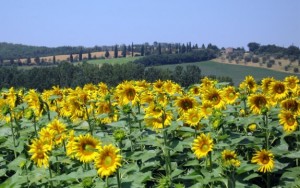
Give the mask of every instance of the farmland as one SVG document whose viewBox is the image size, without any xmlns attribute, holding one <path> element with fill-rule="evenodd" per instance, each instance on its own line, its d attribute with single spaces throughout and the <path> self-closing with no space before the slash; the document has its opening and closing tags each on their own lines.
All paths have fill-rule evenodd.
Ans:
<svg viewBox="0 0 300 188">
<path fill-rule="evenodd" d="M 285 73 L 270 69 L 266 69 L 257 67 L 252 67 L 240 65 L 230 64 L 224 64 L 213 61 L 205 61 L 203 62 L 177 64 L 179 65 L 185 67 L 183 66 L 192 65 L 197 65 L 201 70 L 201 74 L 206 76 L 210 75 L 227 76 L 231 77 L 235 85 L 236 85 L 242 81 L 247 75 L 251 75 L 254 76 L 257 81 L 261 80 L 266 77 L 273 77 L 277 79 L 282 79 L 287 76 L 290 75 L 298 75 L 290 73 Z M 161 66 L 156 66 L 165 69 L 174 70 L 177 65 L 165 65 Z"/>
</svg>

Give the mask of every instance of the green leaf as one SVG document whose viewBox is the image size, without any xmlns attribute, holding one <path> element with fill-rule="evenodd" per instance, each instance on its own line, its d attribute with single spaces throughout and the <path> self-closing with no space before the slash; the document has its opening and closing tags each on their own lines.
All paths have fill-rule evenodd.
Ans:
<svg viewBox="0 0 300 188">
<path fill-rule="evenodd" d="M 240 174 L 254 170 L 257 170 L 258 168 L 258 166 L 254 164 L 248 164 L 246 163 L 244 164 L 240 167 L 238 168 L 236 172 L 238 173 L 236 174 Z"/>
<path fill-rule="evenodd" d="M 177 168 L 171 173 L 171 177 L 173 178 L 179 175 L 183 172 L 185 171 Z"/>
<path fill-rule="evenodd" d="M 256 173 L 253 173 L 243 179 L 245 181 L 247 181 L 254 178 L 261 176 L 260 175 Z"/>
<path fill-rule="evenodd" d="M 283 157 L 292 158 L 293 159 L 300 158 L 300 151 L 296 151 L 298 152 L 292 152 L 288 154 L 287 154 Z"/>
</svg>

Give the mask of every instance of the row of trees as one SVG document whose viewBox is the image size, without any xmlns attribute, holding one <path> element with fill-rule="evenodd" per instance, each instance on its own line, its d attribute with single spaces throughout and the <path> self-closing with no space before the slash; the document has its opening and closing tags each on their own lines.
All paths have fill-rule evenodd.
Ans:
<svg viewBox="0 0 300 188">
<path fill-rule="evenodd" d="M 173 54 L 165 54 L 146 56 L 135 60 L 136 63 L 140 63 L 146 66 L 162 65 L 171 64 L 178 64 L 183 63 L 196 62 L 210 60 L 217 57 L 218 53 L 219 52 L 211 49 L 201 49 L 199 50 L 194 50 L 187 53 Z"/>
<path fill-rule="evenodd" d="M 152 44 L 147 43 L 141 44 L 133 44 L 128 45 L 122 44 L 123 45 L 103 46 L 97 46 L 90 48 L 86 48 L 81 46 L 75 47 L 66 46 L 54 48 L 31 46 L 16 44 L 4 43 L 0 43 L 0 65 L 31 65 L 29 64 L 33 62 L 29 62 L 31 58 L 40 59 L 39 63 L 34 64 L 56 63 L 48 59 L 41 58 L 46 56 L 67 55 L 69 54 L 68 62 L 83 61 L 83 54 L 88 54 L 88 59 L 93 59 L 98 57 L 92 57 L 91 52 L 106 52 L 105 57 L 111 56 L 116 58 L 119 57 L 119 51 L 121 51 L 121 56 L 125 57 L 128 55 L 134 56 L 138 55 L 140 56 L 168 54 L 175 54 L 188 53 L 196 49 L 214 49 L 218 49 L 218 47 L 209 43 L 207 47 L 203 44 L 201 48 L 198 48 L 197 44 L 192 45 L 191 42 L 185 44 L 177 43 L 161 43 L 155 42 Z M 22 64 L 21 59 L 27 59 L 27 61 Z M 115 54 L 109 54 L 109 51 L 113 51 Z"/>
<path fill-rule="evenodd" d="M 0 88 L 4 87 L 8 88 L 13 86 L 18 88 L 22 87 L 29 88 L 34 88 L 40 91 L 51 88 L 52 86 L 69 87 L 83 86 L 84 84 L 91 83 L 96 84 L 100 82 L 104 82 L 111 86 L 115 86 L 125 80 L 142 80 L 144 79 L 150 82 L 153 82 L 159 79 L 164 80 L 173 80 L 185 87 L 195 83 L 198 83 L 202 77 L 201 71 L 199 67 L 195 65 L 189 65 L 185 67 L 177 66 L 174 70 L 155 68 L 154 67 L 146 68 L 144 65 L 135 63 L 117 64 L 112 65 L 106 63 L 100 66 L 85 63 L 78 65 L 74 65 L 66 62 L 60 64 L 57 66 L 27 69 L 29 70 L 21 69 L 15 66 L 11 67 L 0 67 Z M 232 79 L 228 78 L 221 78 L 221 81 L 227 81 L 232 82 Z"/>
<path fill-rule="evenodd" d="M 288 47 L 287 48 L 274 45 L 261 45 L 258 43 L 254 42 L 250 42 L 247 46 L 248 46 L 250 52 L 255 53 L 253 54 L 264 55 L 269 54 L 273 55 L 282 57 L 287 56 L 293 56 L 300 57 L 300 48 L 293 45 L 291 45 Z"/>
</svg>

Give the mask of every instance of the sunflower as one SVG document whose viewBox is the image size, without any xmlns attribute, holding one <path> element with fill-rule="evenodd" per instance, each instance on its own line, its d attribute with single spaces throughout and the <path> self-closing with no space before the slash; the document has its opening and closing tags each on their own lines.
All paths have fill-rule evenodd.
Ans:
<svg viewBox="0 0 300 188">
<path fill-rule="evenodd" d="M 190 87 L 188 91 L 188 93 L 192 95 L 193 96 L 199 96 L 201 92 L 200 87 L 195 85 L 194 85 Z"/>
<path fill-rule="evenodd" d="M 255 79 L 254 80 L 253 76 L 246 76 L 244 81 L 242 83 L 241 82 L 239 87 L 242 89 L 248 90 L 246 91 L 249 93 L 254 93 L 257 89 L 257 85 Z"/>
<path fill-rule="evenodd" d="M 247 131 L 254 132 L 257 128 L 257 124 L 256 123 L 252 123 L 250 124 L 249 124 L 247 128 L 249 130 Z"/>
<path fill-rule="evenodd" d="M 97 115 L 106 114 L 108 115 L 100 119 L 100 122 L 103 124 L 111 123 L 111 122 L 119 120 L 118 119 L 118 115 L 115 109 L 115 106 L 112 105 L 110 101 L 103 100 L 99 100 L 95 105 L 95 111 Z"/>
<path fill-rule="evenodd" d="M 55 135 L 54 140 L 55 144 L 58 145 L 62 143 L 66 136 L 65 132 L 66 130 L 66 125 L 58 120 L 59 119 L 55 119 L 46 126 L 51 130 L 53 130 Z"/>
<path fill-rule="evenodd" d="M 287 85 L 283 82 L 279 81 L 275 81 L 270 84 L 269 92 L 272 97 L 273 98 L 277 101 L 285 98 L 286 96 L 287 98 L 288 93 L 288 89 Z"/>
<path fill-rule="evenodd" d="M 101 82 L 98 84 L 98 92 L 97 92 L 101 97 L 102 95 L 102 97 L 107 95 L 108 93 L 109 95 L 109 89 L 107 85 L 105 83 Z"/>
<path fill-rule="evenodd" d="M 53 144 L 53 141 L 55 136 L 55 132 L 47 127 L 45 127 L 41 129 L 38 134 L 39 134 L 39 138 L 45 142 L 43 143 L 50 145 L 52 148 Z"/>
<path fill-rule="evenodd" d="M 94 162 L 95 160 L 95 168 L 96 168 L 99 175 L 100 176 L 103 178 L 103 177 L 107 177 L 113 174 L 121 165 L 122 156 L 120 155 L 119 154 L 119 149 L 114 146 L 110 144 L 111 145 L 106 145 L 102 147 L 99 148 L 99 151 L 96 156 Z"/>
<path fill-rule="evenodd" d="M 38 116 L 42 115 L 43 109 L 43 104 L 38 93 L 35 90 L 31 89 L 24 98 L 25 102 L 27 102 L 27 103 L 29 107 L 29 108 L 33 109 L 35 116 L 36 117 L 40 117 Z"/>
<path fill-rule="evenodd" d="M 157 79 L 157 81 L 153 83 L 153 88 L 156 93 L 164 93 L 164 87 L 163 89 L 164 82 L 159 79 L 158 81 Z"/>
<path fill-rule="evenodd" d="M 93 161 L 96 155 L 96 148 L 100 146 L 100 141 L 97 139 L 88 134 L 86 135 L 79 135 L 79 137 L 76 137 L 75 140 L 75 148 L 74 146 L 75 157 L 82 162 L 87 163 Z"/>
<path fill-rule="evenodd" d="M 168 94 L 172 96 L 173 95 L 177 92 L 178 85 L 172 81 L 168 80 L 166 81 L 165 81 L 163 85 L 164 91 Z"/>
<path fill-rule="evenodd" d="M 137 103 L 139 100 L 138 95 L 138 91 L 139 93 L 138 87 L 135 86 L 133 81 L 126 81 L 120 84 L 116 87 L 115 95 L 119 96 L 118 97 L 118 103 L 121 105 L 125 105 L 131 102 L 133 105 Z"/>
<path fill-rule="evenodd" d="M 162 129 L 163 128 L 167 126 L 170 126 L 173 118 L 173 116 L 172 112 L 168 111 L 170 112 L 161 113 L 163 114 L 159 117 L 152 116 L 148 114 L 149 115 L 145 115 L 144 122 L 145 120 L 146 126 L 147 126 L 151 127 L 156 130 Z"/>
<path fill-rule="evenodd" d="M 5 92 L 6 93 L 2 93 L 3 97 L 8 105 L 9 105 L 10 109 L 12 109 L 16 107 L 18 99 L 18 96 L 13 87 L 11 87 L 7 93 Z"/>
<path fill-rule="evenodd" d="M 256 163 L 261 166 L 258 169 L 259 172 L 264 172 L 262 173 L 271 172 L 274 167 L 274 156 L 271 152 L 264 149 L 263 149 L 259 151 L 256 151 L 255 155 L 252 158 L 251 162 L 254 163 Z"/>
<path fill-rule="evenodd" d="M 201 113 L 204 118 L 208 118 L 208 116 L 210 116 L 213 112 L 213 104 L 211 102 L 207 101 L 205 101 L 205 103 L 204 101 L 200 107 Z"/>
<path fill-rule="evenodd" d="M 284 81 L 286 84 L 288 88 L 289 89 L 293 92 L 295 92 L 297 89 L 299 81 L 299 78 L 295 76 L 289 76 L 285 78 Z"/>
<path fill-rule="evenodd" d="M 215 86 L 217 82 L 216 81 L 211 79 L 207 77 L 205 77 L 202 79 L 201 80 L 200 88 L 202 92 L 203 91 L 211 88 Z"/>
<path fill-rule="evenodd" d="M 194 127 L 197 126 L 200 121 L 202 117 L 202 116 L 199 109 L 195 108 L 191 108 L 193 109 L 190 109 L 186 112 L 184 113 L 182 118 L 185 123 L 189 124 L 189 125 Z"/>
<path fill-rule="evenodd" d="M 147 92 L 142 92 L 140 98 L 141 98 L 140 100 L 140 104 L 144 105 L 145 104 L 149 104 L 153 102 L 154 100 L 154 96 L 152 92 L 150 91 L 145 91 Z"/>
<path fill-rule="evenodd" d="M 295 115 L 299 115 L 300 113 L 300 102 L 295 98 L 290 98 L 286 99 L 282 101 L 281 101 L 280 105 L 283 110 L 292 111 L 290 112 L 297 114 Z"/>
<path fill-rule="evenodd" d="M 50 151 L 51 151 L 51 146 L 47 144 L 45 144 L 43 140 L 39 139 L 35 139 L 31 142 L 33 143 L 29 146 L 30 148 L 28 152 L 33 156 L 31 156 L 31 160 L 32 160 L 36 163 L 38 167 L 44 166 L 45 168 L 49 167 L 49 157 L 47 153 Z"/>
<path fill-rule="evenodd" d="M 207 91 L 203 93 L 202 98 L 203 96 L 203 101 L 206 102 L 208 101 L 212 103 L 213 107 L 216 109 L 223 109 L 221 108 L 225 107 L 225 102 L 222 96 L 221 90 L 215 88 L 211 88 L 207 90 L 205 90 Z"/>
<path fill-rule="evenodd" d="M 279 123 L 284 126 L 283 127 L 284 131 L 288 132 L 292 132 L 296 130 L 298 126 L 297 119 L 296 120 L 297 116 L 294 113 L 290 111 L 282 110 L 278 115 L 279 119 Z"/>
<path fill-rule="evenodd" d="M 235 91 L 235 88 L 231 86 L 227 86 L 229 87 L 224 88 L 221 93 L 222 93 L 222 98 L 224 98 L 225 102 L 228 104 L 233 104 L 235 102 L 239 95 L 239 93 Z"/>
<path fill-rule="evenodd" d="M 261 114 L 263 109 L 268 108 L 269 106 L 268 98 L 265 95 L 261 94 L 251 94 L 248 98 L 248 103 L 253 113 L 257 114 Z"/>
<path fill-rule="evenodd" d="M 261 86 L 263 93 L 267 94 L 269 91 L 270 84 L 274 81 L 276 80 L 272 77 L 268 77 L 263 79 L 262 80 Z"/>
<path fill-rule="evenodd" d="M 199 159 L 206 156 L 211 150 L 212 152 L 213 146 L 213 141 L 210 137 L 210 134 L 206 135 L 202 133 L 202 134 L 197 137 L 194 141 L 192 145 L 192 149 L 197 158 Z"/>
<path fill-rule="evenodd" d="M 235 151 L 228 150 L 224 150 L 221 155 L 222 155 L 222 162 L 225 167 L 231 166 L 235 167 L 239 167 L 241 162 L 239 161 L 235 152 Z"/>
<path fill-rule="evenodd" d="M 180 113 L 184 113 L 185 112 L 189 110 L 187 109 L 191 109 L 194 108 L 198 105 L 196 99 L 190 96 L 184 95 L 180 97 L 177 97 L 179 98 L 175 101 L 175 105 L 177 106 Z"/>
<path fill-rule="evenodd" d="M 66 146 L 66 155 L 72 158 L 75 158 L 75 154 L 76 146 L 75 137 L 74 130 L 70 130 L 69 132 L 68 139 Z"/>
</svg>

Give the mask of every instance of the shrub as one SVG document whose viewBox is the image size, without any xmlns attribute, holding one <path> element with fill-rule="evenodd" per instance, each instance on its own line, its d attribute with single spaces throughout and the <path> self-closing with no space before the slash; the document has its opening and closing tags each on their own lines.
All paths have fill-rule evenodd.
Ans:
<svg viewBox="0 0 300 188">
<path fill-rule="evenodd" d="M 294 69 L 294 73 L 298 73 L 299 71 L 298 67 L 295 67 Z"/>
</svg>

